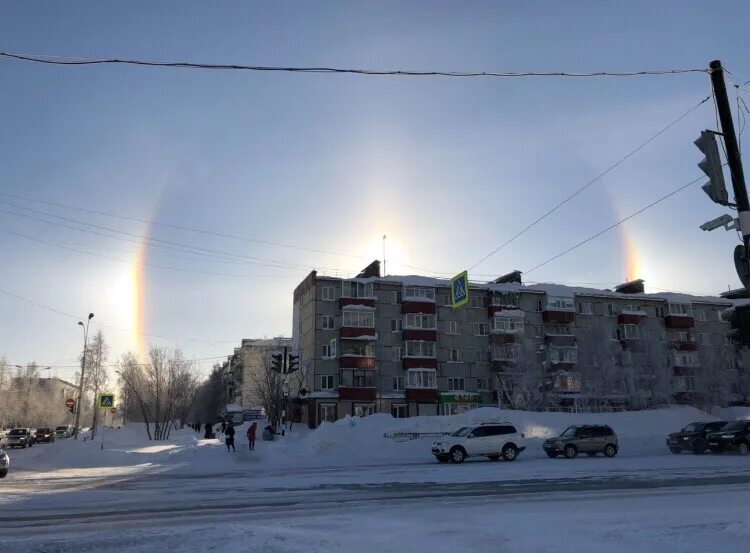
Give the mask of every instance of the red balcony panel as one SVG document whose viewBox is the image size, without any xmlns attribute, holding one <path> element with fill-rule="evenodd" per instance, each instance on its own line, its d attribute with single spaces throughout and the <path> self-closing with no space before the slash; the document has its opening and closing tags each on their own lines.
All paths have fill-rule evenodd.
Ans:
<svg viewBox="0 0 750 553">
<path fill-rule="evenodd" d="M 634 314 L 622 313 L 618 315 L 618 324 L 639 324 L 647 317 Z"/>
<path fill-rule="evenodd" d="M 375 400 L 377 395 L 377 388 L 373 387 L 364 388 L 350 387 L 339 387 L 339 399 L 342 400 L 367 401 Z"/>
<path fill-rule="evenodd" d="M 341 327 L 340 331 L 340 335 L 342 339 L 349 338 L 357 338 L 370 337 L 375 341 L 377 334 L 374 328 L 345 327 Z"/>
<path fill-rule="evenodd" d="M 509 334 L 491 334 L 491 343 L 500 345 L 509 344 L 515 343 L 519 341 L 518 334 L 511 333 Z"/>
<path fill-rule="evenodd" d="M 402 365 L 404 370 L 412 368 L 437 368 L 437 359 L 433 358 L 404 358 L 402 361 Z"/>
<path fill-rule="evenodd" d="M 345 356 L 341 356 L 339 359 L 339 368 L 358 369 L 376 369 L 376 357 Z"/>
<path fill-rule="evenodd" d="M 410 388 L 405 389 L 405 397 L 407 401 L 430 402 L 436 402 L 438 399 L 438 393 L 437 389 L 430 389 Z"/>
<path fill-rule="evenodd" d="M 546 323 L 573 323 L 575 320 L 575 312 L 571 311 L 544 310 L 542 314 L 543 316 L 543 321 Z"/>
<path fill-rule="evenodd" d="M 488 307 L 488 312 L 490 317 L 493 317 L 497 312 L 504 311 L 516 310 L 519 308 L 515 306 L 494 306 L 492 305 Z"/>
<path fill-rule="evenodd" d="M 680 351 L 696 351 L 699 349 L 697 342 L 685 341 L 677 341 L 673 343 L 673 349 Z"/>
<path fill-rule="evenodd" d="M 666 328 L 681 329 L 692 328 L 694 325 L 694 319 L 692 316 L 672 315 L 668 315 L 664 317 Z"/>
<path fill-rule="evenodd" d="M 402 329 L 402 340 L 428 341 L 435 342 L 437 341 L 437 330 L 408 329 Z"/>
<path fill-rule="evenodd" d="M 349 305 L 355 305 L 362 306 L 375 307 L 376 300 L 372 298 L 357 298 L 341 297 L 339 300 L 339 307 L 342 308 Z"/>
<path fill-rule="evenodd" d="M 436 307 L 434 302 L 421 302 L 417 301 L 407 300 L 402 303 L 402 313 L 436 314 Z"/>
<path fill-rule="evenodd" d="M 699 371 L 699 367 L 691 367 L 675 365 L 672 369 L 673 374 L 677 376 L 684 376 L 695 375 Z"/>
</svg>

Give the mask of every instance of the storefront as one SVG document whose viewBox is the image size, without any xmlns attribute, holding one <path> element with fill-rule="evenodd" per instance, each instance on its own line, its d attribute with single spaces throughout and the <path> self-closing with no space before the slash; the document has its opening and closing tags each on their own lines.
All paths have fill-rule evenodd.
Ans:
<svg viewBox="0 0 750 553">
<path fill-rule="evenodd" d="M 469 411 L 478 407 L 480 401 L 480 397 L 479 393 L 465 392 L 458 393 L 448 392 L 446 393 L 441 393 L 439 397 L 439 404 L 440 408 L 439 413 L 442 415 L 453 415 Z"/>
</svg>

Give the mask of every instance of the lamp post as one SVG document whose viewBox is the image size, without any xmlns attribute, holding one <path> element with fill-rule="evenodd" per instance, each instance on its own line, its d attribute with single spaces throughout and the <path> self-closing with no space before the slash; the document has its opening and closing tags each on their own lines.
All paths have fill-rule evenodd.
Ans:
<svg viewBox="0 0 750 553">
<path fill-rule="evenodd" d="M 76 413 L 75 424 L 73 434 L 74 439 L 78 438 L 83 390 L 86 361 L 88 332 L 90 320 L 94 317 L 94 313 L 89 313 L 86 324 L 80 321 L 78 323 L 82 328 L 84 332 L 84 344 L 81 365 L 81 370 L 78 394 L 78 399 L 76 409 Z"/>
</svg>

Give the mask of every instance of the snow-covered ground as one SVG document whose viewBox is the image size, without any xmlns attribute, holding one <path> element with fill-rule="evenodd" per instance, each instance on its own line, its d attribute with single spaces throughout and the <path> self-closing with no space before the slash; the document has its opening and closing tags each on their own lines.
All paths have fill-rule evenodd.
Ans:
<svg viewBox="0 0 750 553">
<path fill-rule="evenodd" d="M 12 471 L 0 484 L 0 551 L 155 551 L 170 546 L 179 551 L 389 551 L 397 549 L 496 551 L 600 551 L 603 543 L 612 551 L 745 551 L 750 533 L 750 458 L 733 455 L 672 455 L 665 449 L 665 435 L 695 421 L 722 418 L 750 418 L 750 408 L 706 413 L 686 407 L 663 410 L 608 414 L 531 413 L 482 409 L 451 417 L 423 417 L 397 420 L 384 415 L 338 421 L 313 431 L 298 425 L 280 442 L 257 442 L 255 452 L 247 451 L 243 426 L 237 430 L 237 451 L 230 454 L 219 440 L 201 440 L 201 434 L 182 429 L 164 443 L 147 442 L 141 425 L 105 430 L 95 442 L 66 440 L 11 452 Z M 429 439 L 398 442 L 384 436 L 393 432 L 444 432 L 471 422 L 500 419 L 515 422 L 528 437 L 528 448 L 515 463 L 469 462 L 462 465 L 440 465 L 432 459 Z M 617 458 L 546 459 L 539 442 L 574 423 L 609 423 L 620 436 L 621 450 Z"/>
</svg>

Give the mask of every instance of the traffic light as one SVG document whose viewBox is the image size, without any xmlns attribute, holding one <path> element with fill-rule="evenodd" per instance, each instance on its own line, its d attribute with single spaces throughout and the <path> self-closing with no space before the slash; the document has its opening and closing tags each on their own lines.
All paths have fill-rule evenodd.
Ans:
<svg viewBox="0 0 750 553">
<path fill-rule="evenodd" d="M 277 372 L 282 372 L 283 368 L 283 355 L 281 354 L 276 354 L 272 355 L 272 369 Z"/>
<path fill-rule="evenodd" d="M 291 373 L 299 369 L 299 356 L 297 355 L 289 355 L 288 358 L 287 372 Z"/>
<path fill-rule="evenodd" d="M 709 181 L 701 187 L 712 201 L 721 205 L 727 206 L 729 203 L 723 172 L 722 165 L 714 131 L 706 130 L 701 132 L 700 137 L 693 142 L 703 153 L 705 157 L 702 161 L 698 163 L 699 168 L 709 177 Z"/>
<path fill-rule="evenodd" d="M 722 319 L 730 323 L 732 329 L 725 334 L 730 337 L 734 342 L 743 346 L 750 346 L 750 305 L 740 305 L 728 309 L 722 313 Z"/>
</svg>

